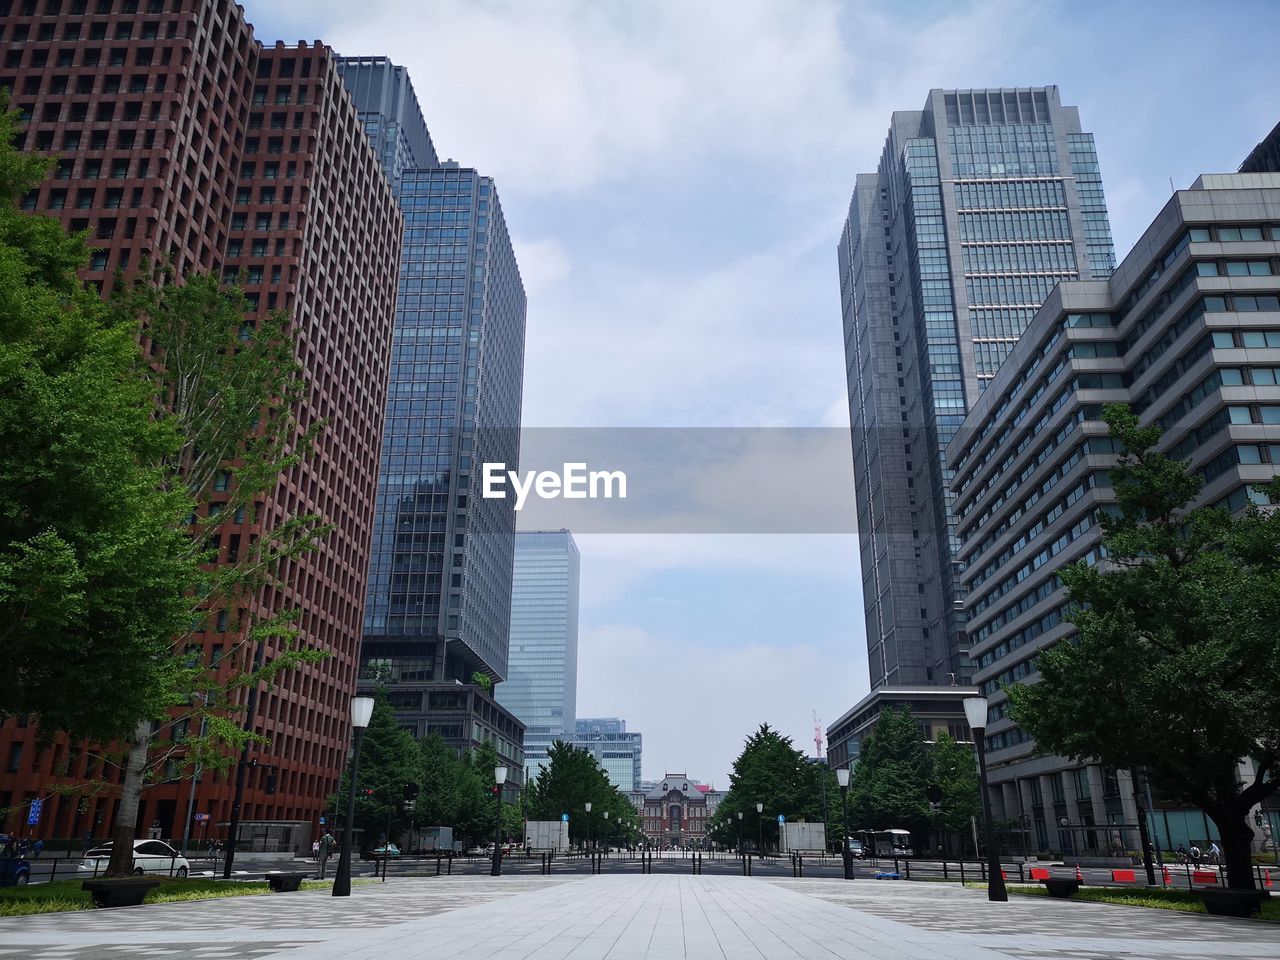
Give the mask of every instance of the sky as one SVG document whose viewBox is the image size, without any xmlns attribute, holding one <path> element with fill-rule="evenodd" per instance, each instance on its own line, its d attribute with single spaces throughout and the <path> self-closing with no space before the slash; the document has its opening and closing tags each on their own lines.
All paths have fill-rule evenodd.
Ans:
<svg viewBox="0 0 1280 960">
<path fill-rule="evenodd" d="M 1095 136 L 1118 254 L 1122 258 L 1168 198 L 1202 172 L 1229 172 L 1280 119 L 1279 4 L 1263 0 L 1216 5 L 1199 2 L 838 2 L 827 0 L 243 0 L 261 41 L 323 40 L 343 55 L 385 55 L 408 67 L 438 153 L 494 177 L 529 298 L 523 420 L 526 427 L 846 427 L 848 423 L 836 250 L 856 174 L 875 170 L 892 110 L 919 110 L 929 89 L 1056 84 Z M 578 533 L 582 562 L 578 716 L 619 716 L 644 736 L 644 776 L 678 772 L 722 788 L 744 738 L 765 721 L 812 754 L 815 714 L 825 728 L 868 691 L 850 464 L 823 459 L 823 486 L 847 484 L 847 506 L 832 505 L 832 533 Z M 781 458 L 775 469 L 801 475 L 811 462 Z"/>
</svg>

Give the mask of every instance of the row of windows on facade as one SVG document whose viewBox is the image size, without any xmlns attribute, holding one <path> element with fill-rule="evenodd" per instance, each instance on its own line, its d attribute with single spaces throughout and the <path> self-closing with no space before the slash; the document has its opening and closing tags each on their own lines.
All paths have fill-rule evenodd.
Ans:
<svg viewBox="0 0 1280 960">
<path fill-rule="evenodd" d="M 1260 443 L 1245 443 L 1230 446 L 1199 467 L 1198 471 L 1207 483 L 1239 465 L 1280 464 L 1280 444 Z M 980 668 L 991 665 L 1058 624 L 1065 613 L 1065 606 L 1049 612 L 1036 621 L 1002 641 L 1000 645 L 978 658 Z M 978 645 L 993 632 L 1061 587 L 1061 580 L 1055 575 L 970 636 L 973 642 Z M 1227 408 L 1228 418 L 1215 423 L 1211 434 L 1216 434 L 1226 422 L 1280 425 L 1280 405 L 1254 405 Z M 1214 505 L 1234 510 L 1249 502 L 1264 504 L 1271 503 L 1267 495 L 1253 484 L 1238 485 Z M 985 693 L 993 693 L 1005 684 L 1024 679 L 1035 671 L 1035 660 L 1033 656 L 1010 667 L 982 684 Z M 1089 441 L 1101 452 L 1117 452 L 1111 438 L 1099 437 Z M 1094 562 L 1104 552 L 1100 545 L 1085 556 L 1086 562 Z"/>
<path fill-rule="evenodd" d="M 1087 378 L 1087 384 L 1094 387 L 1125 387 L 1148 368 L 1191 326 L 1200 321 L 1204 314 L 1231 311 L 1247 313 L 1280 311 L 1280 296 L 1272 294 L 1242 294 L 1230 296 L 1210 296 L 1199 299 L 1125 372 L 1117 374 L 1095 374 Z M 1268 345 L 1267 330 L 1220 330 L 1214 332 L 1189 350 L 1162 379 L 1136 400 L 1142 410 L 1180 377 L 1183 371 L 1212 348 L 1263 347 Z M 1041 382 L 1040 388 L 1024 404 L 1021 410 L 1029 410 L 1048 384 L 1065 369 L 1066 362 L 1072 358 L 1115 356 L 1136 338 L 1132 332 L 1129 337 L 1115 344 L 1100 342 L 1089 345 L 1077 344 L 1061 357 L 1058 364 Z M 1072 325 L 1072 319 L 1082 316 L 1095 326 L 1109 318 L 1107 314 L 1070 315 L 1057 328 L 1006 400 L 1058 342 L 1061 331 Z M 1016 416 L 1014 421 L 1001 435 L 1001 440 L 990 447 L 982 460 L 974 463 L 967 476 L 952 485 L 957 494 L 965 492 L 972 475 L 998 451 L 1005 449 L 1004 440 L 1021 419 Z M 1187 412 L 1204 396 L 1195 397 L 1193 389 L 1161 423 L 1167 428 Z M 1003 411 L 1003 403 L 979 434 L 979 441 L 995 425 Z M 989 477 L 987 483 L 973 494 L 976 499 L 1003 471 L 1002 467 Z M 1035 431 L 1027 432 L 1014 455 L 1020 451 Z M 964 464 L 969 451 L 957 461 L 957 468 Z M 1086 379 L 1078 377 L 1074 383 L 1084 386 Z M 1194 265 L 1186 275 L 1198 275 Z M 1063 393 L 1053 409 L 1066 399 Z"/>
</svg>

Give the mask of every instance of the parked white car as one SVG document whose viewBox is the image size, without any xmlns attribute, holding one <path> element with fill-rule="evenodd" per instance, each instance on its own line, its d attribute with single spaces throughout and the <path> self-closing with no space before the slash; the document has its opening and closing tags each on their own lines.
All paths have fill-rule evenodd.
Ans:
<svg viewBox="0 0 1280 960">
<path fill-rule="evenodd" d="M 188 877 L 190 866 L 188 860 L 165 842 L 152 839 L 139 839 L 134 841 L 133 858 L 135 874 L 156 874 L 181 878 Z M 88 851 L 77 868 L 80 872 L 101 876 L 106 870 L 111 857 L 112 843 L 109 841 Z"/>
</svg>

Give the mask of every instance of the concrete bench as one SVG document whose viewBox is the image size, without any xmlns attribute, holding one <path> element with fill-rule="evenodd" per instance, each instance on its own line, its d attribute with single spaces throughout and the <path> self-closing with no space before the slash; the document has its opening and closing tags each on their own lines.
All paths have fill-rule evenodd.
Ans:
<svg viewBox="0 0 1280 960">
<path fill-rule="evenodd" d="M 1044 884 L 1049 896 L 1056 898 L 1069 898 L 1078 892 L 1081 885 L 1080 881 L 1073 878 L 1058 878 L 1050 877 L 1039 881 Z"/>
<path fill-rule="evenodd" d="M 96 907 L 105 908 L 140 905 L 149 891 L 160 884 L 160 880 L 138 877 L 86 880 L 82 882 L 82 889 L 89 892 Z"/>
<path fill-rule="evenodd" d="M 311 874 L 305 871 L 297 871 L 295 872 L 279 872 L 266 874 L 266 879 L 272 891 L 277 893 L 298 891 L 302 881 L 309 878 Z"/>
</svg>

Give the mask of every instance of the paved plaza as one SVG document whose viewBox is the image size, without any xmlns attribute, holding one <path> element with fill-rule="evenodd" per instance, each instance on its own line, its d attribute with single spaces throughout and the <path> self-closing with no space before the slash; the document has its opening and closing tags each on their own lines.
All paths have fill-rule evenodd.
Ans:
<svg viewBox="0 0 1280 960">
<path fill-rule="evenodd" d="M 0 919 L 0 960 L 85 960 L 135 958 L 246 960 L 391 960 L 395 958 L 539 960 L 641 960 L 645 958 L 797 960 L 847 958 L 922 960 L 1207 960 L 1211 958 L 1280 958 L 1280 925 L 1079 902 L 1017 897 L 1005 904 L 990 904 L 983 893 L 953 884 L 661 875 L 575 878 L 513 877 L 392 878 L 387 884 L 358 885 L 348 900 L 309 892 L 52 915 Z"/>
</svg>

